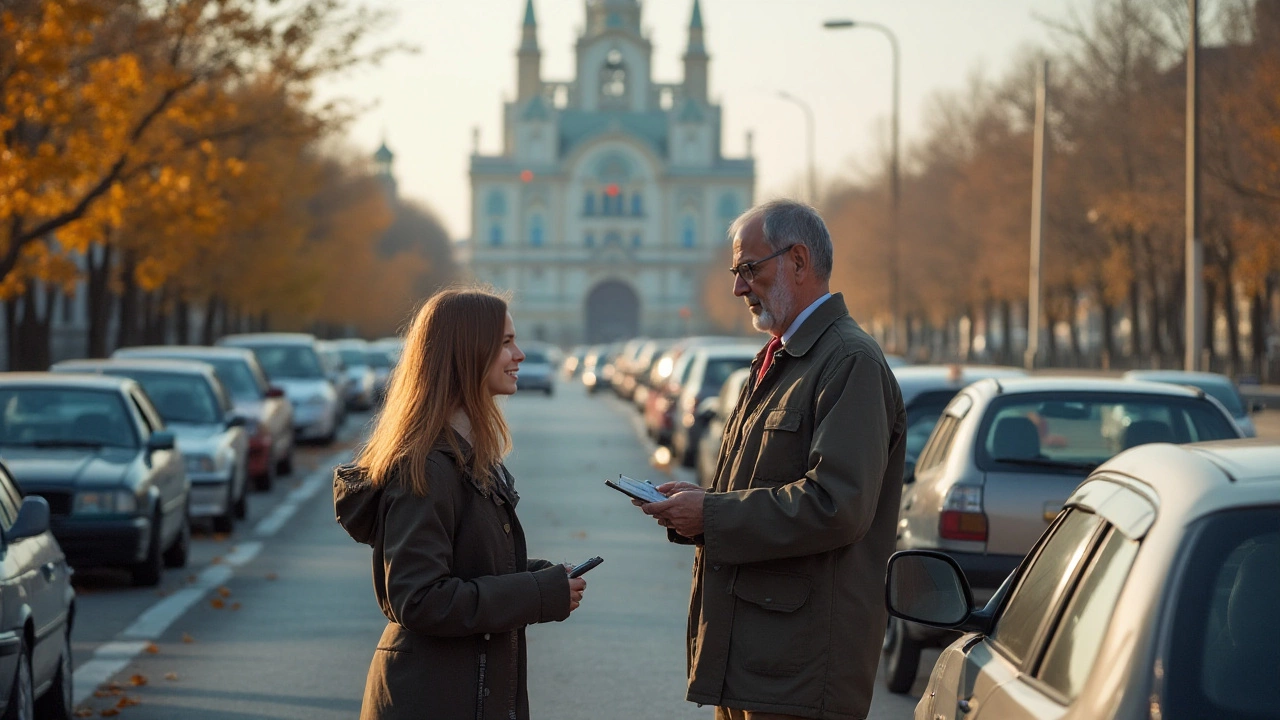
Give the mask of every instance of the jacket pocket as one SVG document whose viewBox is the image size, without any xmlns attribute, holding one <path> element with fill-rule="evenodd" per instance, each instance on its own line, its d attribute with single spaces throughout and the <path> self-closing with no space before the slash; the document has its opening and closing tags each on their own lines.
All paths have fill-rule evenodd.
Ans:
<svg viewBox="0 0 1280 720">
<path fill-rule="evenodd" d="M 409 632 L 394 623 L 389 623 L 384 631 L 375 650 L 396 653 L 413 653 L 412 638 Z"/>
<path fill-rule="evenodd" d="M 808 433 L 802 432 L 805 415 L 800 409 L 777 408 L 764 414 L 758 454 L 753 476 L 765 481 L 764 486 L 789 483 L 798 480 L 807 470 L 807 462 L 810 450 Z"/>
<path fill-rule="evenodd" d="M 783 408 L 769 411 L 765 417 L 764 430 L 779 430 L 789 432 L 795 432 L 799 430 L 803 416 L 800 411 Z"/>
<path fill-rule="evenodd" d="M 821 651 L 821 628 L 817 626 L 818 621 L 808 604 L 812 580 L 807 575 L 767 571 L 744 567 L 739 569 L 732 591 L 738 601 L 733 622 L 731 645 L 731 662 L 740 663 L 742 668 L 752 674 L 770 676 L 791 676 L 803 671 L 810 657 Z"/>
</svg>

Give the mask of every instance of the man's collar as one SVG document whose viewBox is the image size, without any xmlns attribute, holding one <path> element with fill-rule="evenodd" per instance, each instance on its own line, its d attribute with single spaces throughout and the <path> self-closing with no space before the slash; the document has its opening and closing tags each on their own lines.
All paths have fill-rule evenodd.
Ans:
<svg viewBox="0 0 1280 720">
<path fill-rule="evenodd" d="M 795 329 L 793 334 L 783 347 L 788 354 L 794 357 L 800 357 L 807 353 L 817 340 L 830 325 L 839 319 L 849 315 L 841 293 L 834 293 L 824 301 L 817 305 L 809 316 Z"/>
<path fill-rule="evenodd" d="M 781 341 L 784 345 L 789 342 L 799 328 L 803 323 L 823 302 L 831 297 L 831 293 L 827 292 L 811 303 L 799 313 L 781 337 Z"/>
</svg>

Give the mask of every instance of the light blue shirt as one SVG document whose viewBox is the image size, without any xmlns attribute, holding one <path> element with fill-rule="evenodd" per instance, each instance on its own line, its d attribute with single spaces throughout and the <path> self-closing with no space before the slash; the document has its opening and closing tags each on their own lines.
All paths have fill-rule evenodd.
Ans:
<svg viewBox="0 0 1280 720">
<path fill-rule="evenodd" d="M 831 297 L 831 293 L 826 293 L 815 301 L 799 314 L 781 338 L 784 347 L 807 318 L 824 302 Z"/>
</svg>

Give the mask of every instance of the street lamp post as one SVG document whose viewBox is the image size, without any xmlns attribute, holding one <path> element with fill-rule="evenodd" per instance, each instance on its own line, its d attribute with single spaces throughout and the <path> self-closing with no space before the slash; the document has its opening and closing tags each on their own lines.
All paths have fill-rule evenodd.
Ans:
<svg viewBox="0 0 1280 720">
<path fill-rule="evenodd" d="M 1199 118 L 1199 4 L 1197 0 L 1188 0 L 1190 23 L 1186 62 L 1187 68 L 1186 87 L 1186 152 L 1185 271 L 1184 368 L 1190 371 L 1200 369 L 1200 356 L 1205 340 L 1206 325 L 1203 315 L 1203 250 L 1200 238 Z"/>
<path fill-rule="evenodd" d="M 889 249 L 890 302 L 893 319 L 890 349 L 899 353 L 899 324 L 901 317 L 899 274 L 900 180 L 900 50 L 896 35 L 888 27 L 878 23 L 840 19 L 826 21 L 823 26 L 828 29 L 845 29 L 862 28 L 880 32 L 888 39 L 892 52 L 892 94 L 890 179 L 891 207 L 891 225 Z"/>
<path fill-rule="evenodd" d="M 810 204 L 817 204 L 815 169 L 815 125 L 813 112 L 808 103 L 784 91 L 779 91 L 777 97 L 797 105 L 802 109 L 806 117 L 806 136 L 808 163 L 808 199 Z"/>
</svg>

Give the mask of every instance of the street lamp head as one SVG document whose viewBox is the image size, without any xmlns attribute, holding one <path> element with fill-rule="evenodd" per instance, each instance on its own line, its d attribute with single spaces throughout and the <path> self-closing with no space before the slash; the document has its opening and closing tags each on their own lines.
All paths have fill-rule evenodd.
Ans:
<svg viewBox="0 0 1280 720">
<path fill-rule="evenodd" d="M 857 23 L 855 21 L 847 19 L 838 19 L 834 20 L 826 20 L 823 25 L 825 29 L 846 29 L 855 27 Z"/>
</svg>

